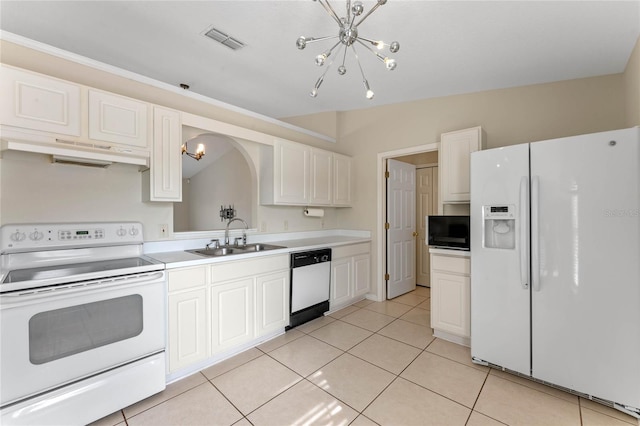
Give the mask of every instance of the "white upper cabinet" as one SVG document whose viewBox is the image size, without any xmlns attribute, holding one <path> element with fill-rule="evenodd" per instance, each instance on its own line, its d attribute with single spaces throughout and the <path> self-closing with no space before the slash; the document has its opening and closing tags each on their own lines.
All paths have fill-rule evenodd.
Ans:
<svg viewBox="0 0 640 426">
<path fill-rule="evenodd" d="M 153 147 L 149 169 L 143 173 L 143 201 L 159 201 L 178 202 L 182 201 L 182 167 L 181 150 L 182 130 L 180 112 L 156 106 L 153 110 Z"/>
<path fill-rule="evenodd" d="M 309 204 L 314 205 L 331 205 L 332 201 L 333 161 L 333 153 L 327 151 L 311 148 L 310 153 L 311 164 L 310 183 L 311 187 Z"/>
<path fill-rule="evenodd" d="M 276 140 L 273 146 L 265 146 L 261 148 L 260 185 L 260 203 L 266 205 L 329 206 L 350 206 L 351 200 L 351 161 L 349 157 L 290 141 Z"/>
<path fill-rule="evenodd" d="M 148 104 L 143 102 L 105 92 L 90 89 L 88 94 L 89 98 L 89 113 L 88 130 L 90 139 L 105 141 L 142 148 L 148 148 L 147 128 L 148 124 L 147 119 Z"/>
<path fill-rule="evenodd" d="M 0 85 L 2 96 L 0 96 L 0 124 L 73 136 L 81 136 L 81 87 L 77 85 L 53 78 L 4 66 L 2 66 L 2 77 L 0 81 Z"/>
<path fill-rule="evenodd" d="M 273 196 L 274 204 L 305 204 L 309 202 L 310 157 L 310 147 L 300 144 L 277 140 L 274 146 L 275 156 L 274 166 L 275 190 Z"/>
<path fill-rule="evenodd" d="M 333 205 L 337 206 L 350 207 L 352 204 L 352 199 L 351 195 L 352 191 L 352 177 L 351 165 L 352 161 L 351 157 L 335 153 L 333 153 Z"/>
<path fill-rule="evenodd" d="M 60 154 L 82 159 L 87 150 L 98 150 L 102 153 L 116 154 L 115 161 L 123 160 L 117 155 L 129 155 L 141 158 L 131 164 L 140 164 L 147 163 L 150 149 L 149 138 L 151 122 L 148 112 L 149 104 L 133 99 L 117 95 L 32 72 L 3 65 L 0 84 L 3 96 L 0 96 L 0 124 L 4 126 L 4 132 L 11 133 L 17 139 L 68 150 L 75 149 L 71 154 Z M 30 149 L 22 150 L 52 154 L 52 151 Z M 87 158 L 94 158 L 87 154 Z"/>
<path fill-rule="evenodd" d="M 485 140 L 484 132 L 480 126 L 468 129 L 441 134 L 439 158 L 440 182 L 440 193 L 441 203 L 470 203 L 470 154 L 484 148 Z"/>
</svg>

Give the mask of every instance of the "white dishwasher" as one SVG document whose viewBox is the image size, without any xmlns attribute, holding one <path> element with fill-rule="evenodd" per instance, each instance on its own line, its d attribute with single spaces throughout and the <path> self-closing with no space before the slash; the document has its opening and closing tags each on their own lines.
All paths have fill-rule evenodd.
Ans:
<svg viewBox="0 0 640 426">
<path fill-rule="evenodd" d="M 291 253 L 291 259 L 290 325 L 287 329 L 292 328 L 316 318 L 320 317 L 329 310 L 331 249 L 318 249 L 320 250 Z"/>
</svg>

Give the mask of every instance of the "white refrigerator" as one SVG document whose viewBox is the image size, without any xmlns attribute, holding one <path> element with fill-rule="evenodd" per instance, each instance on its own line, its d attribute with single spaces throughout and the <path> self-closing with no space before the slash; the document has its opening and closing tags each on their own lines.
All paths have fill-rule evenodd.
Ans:
<svg viewBox="0 0 640 426">
<path fill-rule="evenodd" d="M 593 397 L 640 418 L 640 127 L 628 129 L 530 143 L 476 152 L 471 155 L 471 351 L 474 362 L 491 364 Z"/>
</svg>

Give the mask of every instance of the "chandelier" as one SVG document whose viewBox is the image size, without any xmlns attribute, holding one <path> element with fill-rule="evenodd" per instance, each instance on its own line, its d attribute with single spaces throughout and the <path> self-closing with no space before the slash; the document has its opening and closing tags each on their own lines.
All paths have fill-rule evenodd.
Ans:
<svg viewBox="0 0 640 426">
<path fill-rule="evenodd" d="M 380 6 L 386 4 L 387 0 L 380 0 L 366 13 L 360 18 L 364 11 L 364 7 L 361 1 L 356 1 L 352 4 L 351 0 L 346 0 L 346 14 L 342 19 L 338 16 L 328 0 L 312 0 L 319 2 L 338 25 L 338 36 L 312 37 L 299 37 L 296 42 L 297 49 L 303 50 L 307 44 L 319 41 L 338 38 L 338 40 L 331 48 L 316 56 L 315 61 L 316 65 L 323 67 L 336 48 L 338 48 L 336 55 L 339 58 L 342 51 L 342 62 L 337 71 L 339 75 L 345 75 L 347 71 L 345 64 L 348 49 L 351 48 L 362 77 L 367 99 L 372 99 L 374 94 L 365 75 L 355 48 L 355 44 L 362 45 L 383 62 L 388 70 L 393 70 L 397 67 L 396 61 L 374 50 L 371 46 L 381 50 L 387 47 L 392 54 L 398 52 L 400 45 L 396 40 L 389 44 L 382 41 L 372 40 L 359 35 L 359 26 Z M 334 60 L 330 59 L 324 72 L 318 79 L 309 95 L 315 98 L 322 83 Z"/>
<path fill-rule="evenodd" d="M 183 155 L 185 154 L 192 158 L 193 158 L 198 161 L 205 155 L 205 149 L 204 144 L 201 143 L 197 145 L 195 153 L 192 153 L 188 152 L 188 148 L 187 145 L 188 141 L 187 141 L 182 144 L 181 148 L 181 152 Z"/>
</svg>

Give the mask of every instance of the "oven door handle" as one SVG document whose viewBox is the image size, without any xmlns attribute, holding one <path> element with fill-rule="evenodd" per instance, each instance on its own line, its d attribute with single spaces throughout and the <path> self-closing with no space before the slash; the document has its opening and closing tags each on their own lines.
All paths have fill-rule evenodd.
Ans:
<svg viewBox="0 0 640 426">
<path fill-rule="evenodd" d="M 44 298 L 49 298 L 60 296 L 65 296 L 99 290 L 108 289 L 125 286 L 138 286 L 148 284 L 155 282 L 159 283 L 164 282 L 165 271 L 157 271 L 157 272 L 138 274 L 134 275 L 113 277 L 46 287 L 42 287 L 13 292 L 4 293 L 1 295 L 2 301 L 2 305 L 25 302 L 30 302 Z"/>
</svg>

